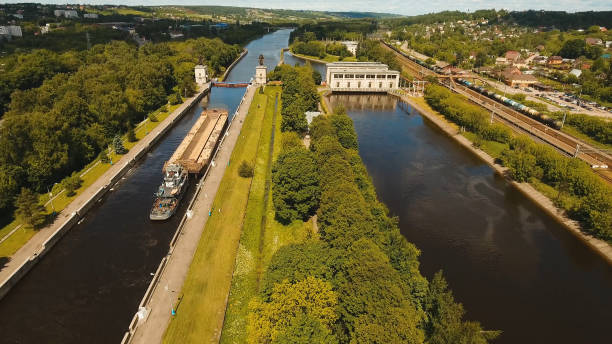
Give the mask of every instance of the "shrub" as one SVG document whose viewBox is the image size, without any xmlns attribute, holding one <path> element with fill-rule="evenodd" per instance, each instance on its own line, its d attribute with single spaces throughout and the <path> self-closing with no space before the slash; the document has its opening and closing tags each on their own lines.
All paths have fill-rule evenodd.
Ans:
<svg viewBox="0 0 612 344">
<path fill-rule="evenodd" d="M 253 177 L 254 173 L 254 168 L 251 163 L 250 165 L 247 161 L 243 160 L 240 165 L 238 169 L 238 173 L 240 177 L 246 178 L 250 178 Z"/>
<path fill-rule="evenodd" d="M 66 178 L 62 181 L 62 184 L 66 190 L 67 194 L 68 197 L 75 195 L 75 191 L 80 187 L 81 187 L 83 181 L 77 173 L 73 175 Z"/>
<path fill-rule="evenodd" d="M 152 122 L 157 122 L 158 120 L 155 114 L 154 113 L 150 113 L 148 116 L 149 120 Z"/>
<path fill-rule="evenodd" d="M 173 94 L 169 97 L 169 101 L 171 105 L 174 105 L 181 104 L 183 101 L 181 96 L 178 92 Z"/>
</svg>

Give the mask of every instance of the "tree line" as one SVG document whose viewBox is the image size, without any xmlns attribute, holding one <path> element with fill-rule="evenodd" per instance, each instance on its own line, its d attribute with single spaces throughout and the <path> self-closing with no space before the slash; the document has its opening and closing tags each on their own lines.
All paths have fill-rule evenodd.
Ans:
<svg viewBox="0 0 612 344">
<path fill-rule="evenodd" d="M 177 45 L 163 44 L 146 44 L 140 48 L 118 41 L 95 46 L 71 59 L 49 52 L 35 52 L 32 56 L 33 62 L 15 72 L 23 75 L 36 74 L 30 84 L 33 88 L 13 89 L 0 131 L 0 209 L 6 211 L 12 208 L 16 196 L 24 187 L 37 192 L 46 191 L 48 186 L 63 179 L 95 159 L 111 142 L 114 137 L 127 131 L 152 111 L 170 102 L 181 102 L 181 96 L 190 96 L 195 90 L 193 67 L 201 57 L 204 63 L 219 64 L 211 70 L 214 75 L 236 58 L 242 50 L 239 46 L 230 46 L 217 39 L 213 40 L 202 38 Z M 61 63 L 59 71 L 43 60 L 50 56 Z M 34 86 L 41 81 L 40 87 Z"/>
<path fill-rule="evenodd" d="M 602 239 L 612 242 L 612 189 L 603 181 L 581 160 L 564 156 L 548 145 L 535 143 L 527 137 L 511 135 L 509 129 L 498 124 L 489 124 L 489 115 L 482 109 L 468 102 L 465 97 L 454 93 L 440 85 L 430 84 L 425 89 L 425 99 L 430 106 L 451 121 L 476 134 L 479 140 L 497 141 L 508 145 L 499 158 L 501 163 L 509 169 L 510 177 L 519 182 L 535 181 L 543 183 L 553 188 L 556 194 L 553 200 L 557 206 L 565 210 L 570 218 L 580 222 L 584 230 Z M 586 119 L 576 116 L 582 120 L 588 126 Z"/>
<path fill-rule="evenodd" d="M 486 343 L 499 334 L 495 331 L 483 331 L 479 323 L 464 320 L 464 308 L 455 301 L 441 273 L 436 274 L 430 282 L 420 274 L 417 248 L 403 237 L 399 230 L 397 218 L 391 218 L 385 205 L 378 201 L 374 186 L 358 153 L 358 142 L 352 121 L 341 107 L 332 114 L 315 117 L 310 127 L 311 145 L 307 149 L 301 142 L 302 128 L 285 128 L 282 151 L 273 165 L 272 188 L 276 217 L 290 221 L 297 219 L 305 220 L 317 214 L 318 232 L 310 240 L 281 247 L 274 255 L 263 276 L 259 296 L 250 302 L 247 329 L 248 343 Z M 309 74 L 304 72 L 303 77 L 307 80 Z"/>
<path fill-rule="evenodd" d="M 282 89 L 281 98 L 283 106 L 281 110 L 282 120 L 281 127 L 282 131 L 293 131 L 303 133 L 308 130 L 308 125 L 304 112 L 317 110 L 320 97 L 317 92 L 315 78 L 320 84 L 321 76 L 308 65 L 301 67 L 295 67 L 284 64 L 276 67 L 270 75 L 269 80 L 282 80 Z"/>
</svg>

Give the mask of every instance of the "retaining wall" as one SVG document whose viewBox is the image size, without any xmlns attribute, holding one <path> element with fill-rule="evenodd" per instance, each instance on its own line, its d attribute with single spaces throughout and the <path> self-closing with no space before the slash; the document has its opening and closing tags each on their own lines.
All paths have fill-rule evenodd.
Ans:
<svg viewBox="0 0 612 344">
<path fill-rule="evenodd" d="M 49 237 L 31 257 L 20 265 L 17 269 L 0 284 L 0 299 L 2 299 L 19 280 L 28 273 L 35 264 L 47 253 L 51 250 L 54 246 L 74 225 L 78 223 L 95 204 L 99 200 L 131 169 L 133 165 L 149 151 L 151 147 L 157 143 L 174 125 L 178 121 L 196 104 L 210 91 L 210 83 L 209 87 L 192 99 L 190 104 L 186 107 L 164 127 L 157 134 L 147 145 L 141 148 L 134 158 L 128 161 L 119 161 L 122 166 L 111 178 L 109 183 L 101 187 L 88 199 L 82 204 L 76 212 L 72 213 L 66 221 L 54 232 Z"/>
</svg>

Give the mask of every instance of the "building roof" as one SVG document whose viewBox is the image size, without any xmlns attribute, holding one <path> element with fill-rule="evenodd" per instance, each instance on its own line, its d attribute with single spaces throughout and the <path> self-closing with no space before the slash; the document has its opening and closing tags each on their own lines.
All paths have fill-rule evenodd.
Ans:
<svg viewBox="0 0 612 344">
<path fill-rule="evenodd" d="M 568 73 L 574 75 L 577 77 L 581 77 L 580 76 L 582 73 L 583 72 L 579 69 L 573 69 Z"/>
<path fill-rule="evenodd" d="M 197 65 L 193 68 L 196 69 L 206 69 L 208 68 L 204 65 Z"/>
<path fill-rule="evenodd" d="M 520 52 L 512 50 L 510 50 L 506 52 L 505 57 L 506 59 L 511 60 L 518 60 L 516 59 L 520 58 Z"/>
</svg>

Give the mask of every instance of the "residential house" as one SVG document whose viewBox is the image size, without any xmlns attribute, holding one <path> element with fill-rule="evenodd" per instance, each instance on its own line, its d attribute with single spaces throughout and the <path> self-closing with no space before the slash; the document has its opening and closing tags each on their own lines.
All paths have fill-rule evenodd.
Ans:
<svg viewBox="0 0 612 344">
<path fill-rule="evenodd" d="M 89 19 L 98 19 L 99 15 L 95 13 L 85 13 L 83 16 L 84 18 Z"/>
<path fill-rule="evenodd" d="M 21 37 L 23 36 L 21 27 L 19 26 L 13 25 L 9 25 L 7 26 L 0 26 L 0 37 L 6 37 L 8 40 L 12 37 Z"/>
<path fill-rule="evenodd" d="M 597 38 L 588 37 L 590 38 L 586 38 L 585 41 L 588 45 L 602 45 L 603 43 L 603 42 L 601 39 Z"/>
<path fill-rule="evenodd" d="M 582 70 L 578 69 L 573 69 L 567 74 L 570 74 L 576 76 L 578 79 L 581 76 L 582 72 Z"/>
<path fill-rule="evenodd" d="M 528 87 L 538 82 L 537 78 L 532 75 L 524 74 L 516 67 L 509 67 L 504 70 L 501 74 L 506 84 L 512 87 L 522 87 L 520 88 Z"/>
<path fill-rule="evenodd" d="M 504 57 L 498 57 L 497 59 L 496 57 L 495 65 L 507 65 L 508 63 L 507 59 Z"/>
<path fill-rule="evenodd" d="M 550 56 L 547 61 L 547 65 L 551 66 L 560 65 L 563 63 L 563 58 L 560 56 Z"/>
<path fill-rule="evenodd" d="M 510 63 L 513 63 L 520 59 L 521 54 L 517 51 L 511 50 L 509 51 L 507 51 L 505 55 L 506 60 Z"/>
</svg>

